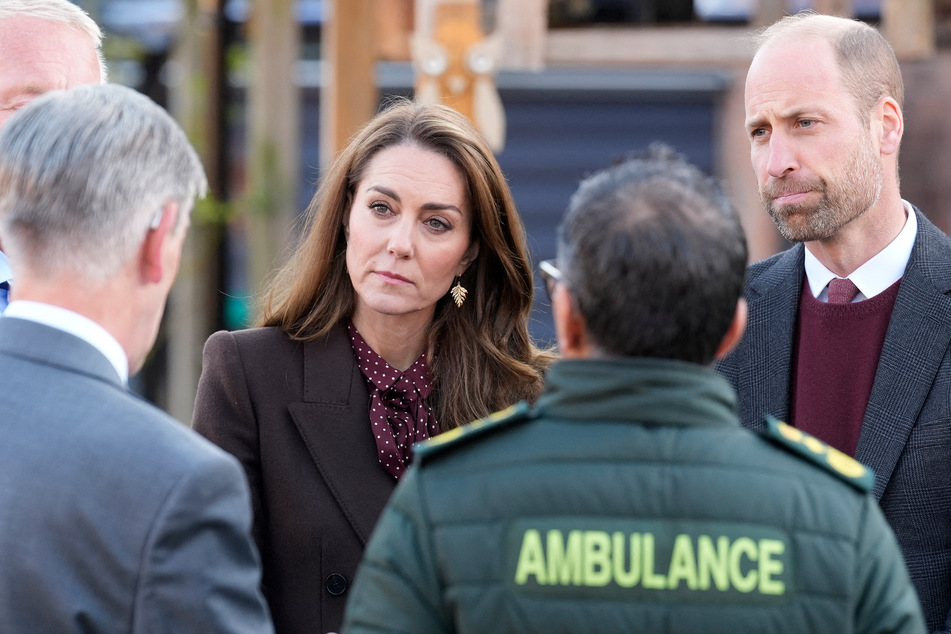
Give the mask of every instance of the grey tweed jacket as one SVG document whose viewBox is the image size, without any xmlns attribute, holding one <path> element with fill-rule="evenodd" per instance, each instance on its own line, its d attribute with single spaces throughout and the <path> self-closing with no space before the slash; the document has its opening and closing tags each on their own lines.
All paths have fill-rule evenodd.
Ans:
<svg viewBox="0 0 951 634">
<path fill-rule="evenodd" d="M 951 422 L 951 240 L 915 209 L 919 226 L 916 240 L 899 289 L 861 429 L 855 458 L 874 469 L 877 478 L 874 493 L 901 546 L 910 574 L 922 603 L 927 623 L 932 631 L 951 632 Z M 738 348 L 716 366 L 738 392 L 740 421 L 749 428 L 762 429 L 764 413 L 786 420 L 788 415 L 791 360 L 798 308 L 804 275 L 804 246 L 799 245 L 748 268 L 745 296 L 749 304 L 748 328 Z"/>
</svg>

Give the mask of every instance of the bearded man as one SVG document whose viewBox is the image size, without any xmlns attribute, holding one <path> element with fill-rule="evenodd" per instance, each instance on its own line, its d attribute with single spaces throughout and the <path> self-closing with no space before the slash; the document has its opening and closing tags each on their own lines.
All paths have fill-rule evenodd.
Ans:
<svg viewBox="0 0 951 634">
<path fill-rule="evenodd" d="M 764 206 L 785 238 L 798 243 L 789 250 L 750 267 L 744 294 L 749 306 L 749 326 L 743 342 L 717 366 L 738 392 L 740 419 L 748 428 L 763 429 L 765 413 L 776 416 L 819 438 L 872 468 L 876 474 L 874 493 L 899 542 L 931 631 L 951 631 L 951 310 L 951 241 L 899 194 L 898 156 L 903 130 L 901 71 L 892 49 L 876 29 L 855 20 L 806 13 L 782 19 L 762 33 L 747 77 L 745 103 L 752 162 Z"/>
</svg>

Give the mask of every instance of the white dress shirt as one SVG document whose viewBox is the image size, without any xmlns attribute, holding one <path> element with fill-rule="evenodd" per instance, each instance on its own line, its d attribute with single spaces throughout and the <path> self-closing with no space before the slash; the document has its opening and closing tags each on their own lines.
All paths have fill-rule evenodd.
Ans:
<svg viewBox="0 0 951 634">
<path fill-rule="evenodd" d="M 917 232 L 917 221 L 915 213 L 909 202 L 902 200 L 906 213 L 906 221 L 903 228 L 896 238 L 883 249 L 848 276 L 859 290 L 853 302 L 861 301 L 875 296 L 888 288 L 902 277 L 911 254 Z M 808 284 L 814 297 L 823 302 L 828 302 L 828 283 L 838 276 L 829 270 L 806 248 L 804 265 Z"/>
<path fill-rule="evenodd" d="M 102 353 L 115 369 L 122 383 L 127 384 L 129 374 L 128 359 L 125 352 L 119 343 L 110 333 L 97 323 L 75 312 L 53 305 L 32 301 L 18 300 L 10 303 L 2 318 L 17 318 L 36 322 L 60 330 L 84 340 Z"/>
</svg>

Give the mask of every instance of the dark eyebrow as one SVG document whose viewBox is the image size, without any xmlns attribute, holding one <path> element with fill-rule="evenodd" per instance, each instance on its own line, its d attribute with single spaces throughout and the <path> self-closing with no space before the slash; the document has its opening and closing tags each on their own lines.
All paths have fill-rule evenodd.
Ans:
<svg viewBox="0 0 951 634">
<path fill-rule="evenodd" d="M 764 120 L 760 118 L 761 119 L 752 119 L 746 122 L 745 123 L 745 128 L 748 133 L 754 130 L 762 127 L 766 124 Z"/>
<path fill-rule="evenodd" d="M 426 203 L 421 208 L 427 211 L 432 211 L 453 210 L 461 215 L 463 215 L 462 211 L 456 205 L 448 203 Z M 369 191 L 376 191 L 398 202 L 402 202 L 400 198 L 396 192 L 382 185 L 372 185 L 366 189 Z"/>
<path fill-rule="evenodd" d="M 367 188 L 368 191 L 377 191 L 388 197 L 393 199 L 398 202 L 402 202 L 400 198 L 396 192 L 390 189 L 380 185 L 373 185 Z"/>
</svg>

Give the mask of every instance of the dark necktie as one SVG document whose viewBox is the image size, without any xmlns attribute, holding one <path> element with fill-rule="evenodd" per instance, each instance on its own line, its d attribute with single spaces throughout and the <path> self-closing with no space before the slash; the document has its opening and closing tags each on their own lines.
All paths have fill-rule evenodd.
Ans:
<svg viewBox="0 0 951 634">
<path fill-rule="evenodd" d="M 847 278 L 833 278 L 828 285 L 828 302 L 835 304 L 846 304 L 851 303 L 858 293 L 859 290 L 852 281 Z"/>
</svg>

